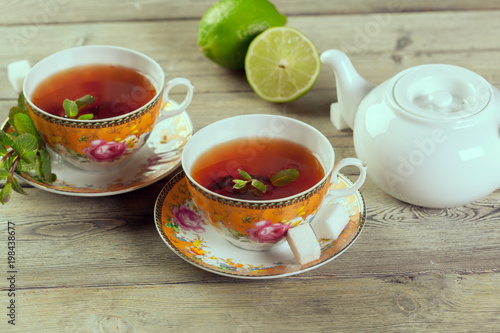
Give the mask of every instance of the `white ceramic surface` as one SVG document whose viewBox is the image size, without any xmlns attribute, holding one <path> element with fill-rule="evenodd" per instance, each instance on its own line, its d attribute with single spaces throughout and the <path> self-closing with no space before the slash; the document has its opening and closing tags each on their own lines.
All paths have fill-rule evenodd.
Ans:
<svg viewBox="0 0 500 333">
<path fill-rule="evenodd" d="M 321 56 L 322 62 L 333 67 L 337 83 L 338 107 L 345 121 L 353 130 L 356 153 L 369 167 L 368 176 L 385 192 L 403 201 L 420 206 L 440 208 L 462 205 L 484 197 L 500 187 L 500 92 L 480 76 L 466 69 L 455 66 L 435 64 L 418 66 L 405 70 L 376 87 L 362 78 L 356 71 L 347 56 L 339 50 L 327 50 Z"/>
<path fill-rule="evenodd" d="M 110 171 L 90 172 L 74 168 L 61 159 L 60 156 L 49 150 L 51 156 L 52 172 L 58 177 L 54 183 L 48 184 L 40 181 L 34 172 L 15 173 L 19 178 L 38 188 L 46 191 L 64 195 L 94 197 L 114 195 L 133 191 L 152 184 L 170 174 L 180 166 L 181 154 L 184 147 L 193 134 L 193 125 L 188 114 L 184 112 L 179 115 L 165 119 L 155 127 L 146 145 L 141 148 L 126 164 Z M 8 132 L 9 126 L 6 120 L 1 129 Z M 167 109 L 174 108 L 170 103 L 164 103 L 163 107 Z"/>
<path fill-rule="evenodd" d="M 169 101 L 169 91 L 176 86 L 184 86 L 187 90 L 185 98 L 176 108 L 168 112 L 157 113 L 156 124 L 165 119 L 176 116 L 186 110 L 192 100 L 193 92 L 193 87 L 187 78 L 174 78 L 165 83 L 165 75 L 160 65 L 150 57 L 136 51 L 120 47 L 105 45 L 86 45 L 63 50 L 46 57 L 33 66 L 24 79 L 23 91 L 26 101 L 30 108 L 42 114 L 45 122 L 53 123 L 60 127 L 79 128 L 82 133 L 74 133 L 67 129 L 65 137 L 72 135 L 88 136 L 102 128 L 107 128 L 107 132 L 116 131 L 121 122 L 133 117 L 140 117 L 141 125 L 145 123 L 143 116 L 146 110 L 150 109 L 163 95 L 162 100 Z M 42 82 L 55 73 L 75 67 L 90 64 L 111 64 L 132 68 L 146 77 L 156 89 L 156 94 L 149 102 L 137 109 L 126 114 L 111 118 L 86 120 L 72 119 L 57 116 L 42 110 L 34 104 L 31 99 L 35 90 Z M 55 144 L 48 143 L 54 151 L 69 163 L 80 169 L 88 171 L 101 171 L 110 170 L 123 164 L 145 144 L 154 125 L 150 125 L 146 131 L 140 130 L 133 147 L 127 147 L 126 153 L 110 162 L 86 158 L 82 159 L 75 159 L 74 152 L 69 150 L 76 150 L 71 144 L 62 142 Z M 140 88 L 131 93 L 130 99 L 134 100 L 134 93 L 141 94 Z M 43 133 L 43 128 L 38 128 L 39 132 Z M 142 127 L 137 126 L 136 132 Z M 36 121 L 35 126 L 40 127 Z M 42 135 L 46 141 L 46 137 Z"/>
<path fill-rule="evenodd" d="M 320 239 L 321 254 L 319 259 L 302 265 L 297 262 L 290 248 L 286 242 L 268 251 L 249 251 L 233 245 L 225 240 L 215 229 L 212 225 L 204 221 L 186 188 L 187 181 L 184 172 L 180 172 L 167 183 L 159 195 L 155 205 L 155 221 L 156 227 L 161 237 L 168 247 L 181 258 L 194 266 L 213 273 L 229 277 L 249 279 L 265 279 L 289 276 L 315 269 L 329 262 L 344 252 L 356 241 L 364 227 L 366 220 L 366 210 L 362 194 L 358 191 L 348 197 L 344 198 L 339 202 L 346 208 L 350 218 L 349 222 L 336 240 L 330 239 Z M 337 185 L 332 186 L 331 190 L 337 187 L 345 188 L 353 184 L 348 178 L 339 173 Z"/>
<path fill-rule="evenodd" d="M 252 215 L 275 209 L 276 213 L 271 217 L 278 223 L 296 226 L 290 221 L 303 219 L 302 214 L 309 209 L 315 211 L 322 200 L 331 201 L 351 195 L 361 187 L 366 177 L 366 166 L 361 160 L 354 158 L 346 158 L 335 163 L 335 155 L 334 150 L 328 139 L 321 132 L 309 125 L 288 117 L 260 114 L 252 114 L 233 117 L 218 121 L 207 126 L 194 134 L 191 140 L 187 143 L 182 155 L 182 166 L 190 182 L 197 191 L 205 194 L 201 196 L 192 194 L 197 206 L 202 207 L 207 204 L 220 206 L 215 216 L 209 216 L 213 223 L 218 226 L 222 235 L 235 244 L 248 249 L 269 249 L 277 244 L 273 242 L 259 242 L 242 233 L 242 237 L 235 239 L 234 235 L 235 229 L 219 221 L 219 215 L 222 211 L 228 214 L 229 207 L 247 205 L 256 208 Z M 194 163 L 202 154 L 221 143 L 236 139 L 245 139 L 245 144 L 240 148 L 251 157 L 268 138 L 277 138 L 286 139 L 301 144 L 311 151 L 318 159 L 322 165 L 326 175 L 316 184 L 307 190 L 289 197 L 272 200 L 242 200 L 226 197 L 210 191 L 206 189 L 192 178 L 191 171 Z M 359 168 L 360 174 L 355 183 L 347 188 L 330 191 L 325 198 L 321 197 L 320 200 L 309 200 L 316 191 L 323 186 L 330 176 L 334 185 L 341 169 L 348 166 Z M 283 210 L 287 210 L 287 214 L 293 210 L 293 205 L 300 206 L 300 210 L 290 219 L 285 218 Z M 240 221 L 240 224 L 247 225 L 250 229 L 249 221 Z"/>
</svg>

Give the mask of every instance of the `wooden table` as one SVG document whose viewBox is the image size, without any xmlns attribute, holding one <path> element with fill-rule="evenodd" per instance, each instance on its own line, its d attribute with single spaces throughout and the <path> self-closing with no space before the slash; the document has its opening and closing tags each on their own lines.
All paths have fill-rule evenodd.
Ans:
<svg viewBox="0 0 500 333">
<path fill-rule="evenodd" d="M 366 227 L 356 243 L 337 259 L 314 270 L 290 277 L 268 280 L 242 280 L 216 275 L 190 265 L 171 251 L 158 235 L 154 223 L 154 201 L 172 174 L 154 184 L 130 193 L 105 197 L 74 197 L 50 193 L 25 185 L 28 196 L 14 195 L 12 201 L 0 208 L 0 310 L 0 332 L 253 332 L 268 331 L 319 332 L 500 332 L 500 191 L 465 206 L 447 209 L 427 209 L 403 203 L 387 195 L 369 181 L 362 187 L 367 209 Z M 202 55 L 196 44 L 199 18 L 216 1 L 202 0 L 99 1 L 28 0 L 3 3 L 0 18 L 0 118 L 5 119 L 17 96 L 8 82 L 6 65 L 25 58 L 32 64 L 57 51 L 78 45 L 109 44 L 131 48 L 149 55 L 160 63 L 168 77 L 184 76 L 195 85 L 195 96 L 188 112 L 197 130 L 213 122 L 233 115 L 259 113 L 282 115 L 298 119 L 316 127 L 330 139 L 339 159 L 354 156 L 352 131 L 337 131 L 329 121 L 329 105 L 336 100 L 334 76 L 328 67 L 323 69 L 312 91 L 295 102 L 281 105 L 264 102 L 248 86 L 243 72 L 220 68 Z M 419 1 L 329 1 L 274 0 L 276 7 L 288 17 L 288 25 L 300 29 L 313 40 L 320 52 L 332 48 L 341 48 L 347 52 L 361 74 L 374 83 L 379 83 L 407 67 L 427 63 L 447 63 L 470 68 L 500 88 L 500 50 L 498 43 L 500 4 L 495 0 Z M 15 224 L 16 249 L 15 298 L 15 326 L 7 324 L 10 301 L 7 259 L 8 224 Z M 172 97 L 183 97 L 179 90 Z"/>
</svg>

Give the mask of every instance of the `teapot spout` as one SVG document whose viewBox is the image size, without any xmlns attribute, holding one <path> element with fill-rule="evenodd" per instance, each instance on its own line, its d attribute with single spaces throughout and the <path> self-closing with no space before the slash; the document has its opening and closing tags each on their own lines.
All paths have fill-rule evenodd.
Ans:
<svg viewBox="0 0 500 333">
<path fill-rule="evenodd" d="M 375 85 L 367 81 L 358 74 L 347 55 L 339 50 L 332 49 L 322 53 L 320 57 L 321 62 L 332 67 L 335 74 L 338 104 L 342 117 L 350 128 L 354 129 L 354 121 L 358 107 L 362 100 L 375 86 Z"/>
</svg>

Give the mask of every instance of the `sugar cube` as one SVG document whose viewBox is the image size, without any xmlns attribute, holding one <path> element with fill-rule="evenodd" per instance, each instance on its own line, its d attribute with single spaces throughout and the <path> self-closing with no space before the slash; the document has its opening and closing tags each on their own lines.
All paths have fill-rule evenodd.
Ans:
<svg viewBox="0 0 500 333">
<path fill-rule="evenodd" d="M 351 128 L 349 126 L 344 119 L 339 106 L 338 103 L 332 103 L 330 109 L 330 119 L 332 123 L 337 130 L 343 130 Z"/>
<path fill-rule="evenodd" d="M 318 241 L 314 233 L 309 224 L 303 224 L 296 227 L 292 228 L 287 231 L 286 239 L 297 261 L 302 265 L 306 264 L 312 261 L 319 259 L 321 254 L 321 249 Z"/>
<path fill-rule="evenodd" d="M 321 207 L 311 223 L 311 227 L 315 234 L 317 238 L 322 239 L 322 238 L 336 240 L 345 227 L 349 223 L 350 219 L 349 214 L 342 203 L 330 203 Z"/>
<path fill-rule="evenodd" d="M 30 63 L 26 60 L 22 60 L 11 63 L 7 66 L 8 78 L 13 88 L 17 93 L 21 92 L 25 76 L 26 76 L 31 69 Z"/>
</svg>

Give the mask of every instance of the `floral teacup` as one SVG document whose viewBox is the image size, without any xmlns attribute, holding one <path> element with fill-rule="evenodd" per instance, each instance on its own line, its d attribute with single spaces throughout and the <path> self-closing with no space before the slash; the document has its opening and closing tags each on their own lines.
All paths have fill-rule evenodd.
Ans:
<svg viewBox="0 0 500 333">
<path fill-rule="evenodd" d="M 182 166 L 186 174 L 189 191 L 204 221 L 211 224 L 230 242 L 242 248 L 252 250 L 268 250 L 281 242 L 289 229 L 311 221 L 322 203 L 351 195 L 361 187 L 366 177 L 366 165 L 357 158 L 346 158 L 335 164 L 334 150 L 326 137 L 316 129 L 304 123 L 290 118 L 270 115 L 243 115 L 222 120 L 207 126 L 196 133 L 185 146 L 182 156 Z M 239 200 L 218 194 L 207 189 L 194 180 L 191 174 L 193 165 L 200 155 L 218 144 L 232 139 L 253 138 L 247 142 L 258 142 L 258 137 L 286 139 L 304 145 L 318 158 L 325 172 L 325 176 L 313 186 L 306 190 L 293 196 L 272 200 Z M 354 184 L 346 188 L 328 191 L 331 183 L 337 184 L 337 174 L 344 166 L 354 166 L 359 169 L 360 175 Z M 199 221 L 186 210 L 174 212 L 174 216 L 182 221 L 183 225 L 200 228 Z"/>
<path fill-rule="evenodd" d="M 138 52 L 120 47 L 96 45 L 77 47 L 58 52 L 38 62 L 27 75 L 24 82 L 23 91 L 31 117 L 37 129 L 47 145 L 59 155 L 63 160 L 80 169 L 88 171 L 99 171 L 112 169 L 121 165 L 143 146 L 156 124 L 162 119 L 177 115 L 185 110 L 191 101 L 193 93 L 193 87 L 187 79 L 181 78 L 175 78 L 166 83 L 164 73 L 159 64 L 149 57 Z M 134 69 L 149 79 L 156 90 L 156 95 L 143 106 L 123 115 L 111 118 L 91 120 L 81 120 L 62 117 L 54 115 L 43 110 L 36 106 L 31 99 L 34 91 L 40 83 L 53 74 L 72 67 L 93 64 L 109 64 L 120 65 Z M 187 94 L 183 102 L 174 110 L 160 113 L 161 100 L 167 100 L 170 89 L 177 85 L 184 85 L 187 89 Z"/>
</svg>

